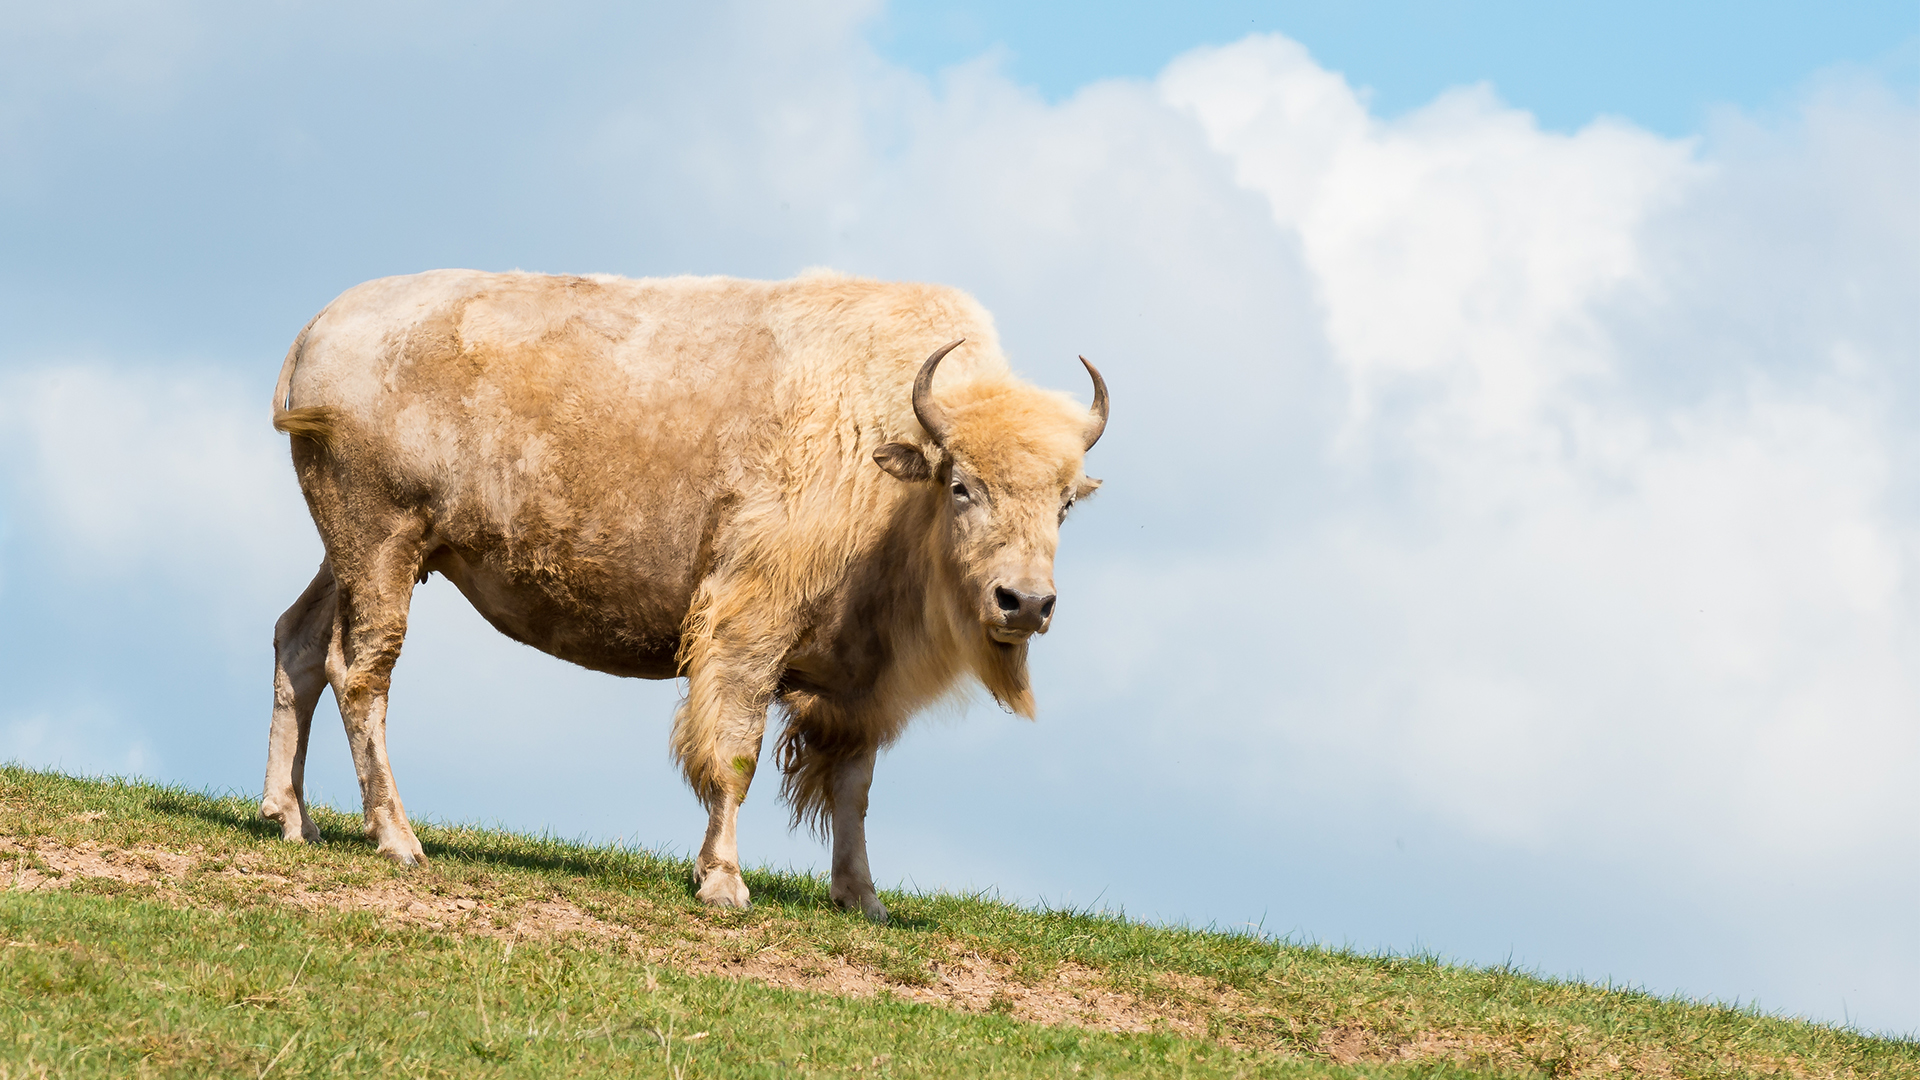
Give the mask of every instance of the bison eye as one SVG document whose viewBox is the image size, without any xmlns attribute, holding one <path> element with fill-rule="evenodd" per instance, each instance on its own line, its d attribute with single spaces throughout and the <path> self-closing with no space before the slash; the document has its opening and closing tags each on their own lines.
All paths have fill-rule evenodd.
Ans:
<svg viewBox="0 0 1920 1080">
<path fill-rule="evenodd" d="M 952 484 L 950 489 L 953 495 L 959 499 L 965 499 L 969 497 L 970 493 L 965 484 L 957 481 Z"/>
</svg>

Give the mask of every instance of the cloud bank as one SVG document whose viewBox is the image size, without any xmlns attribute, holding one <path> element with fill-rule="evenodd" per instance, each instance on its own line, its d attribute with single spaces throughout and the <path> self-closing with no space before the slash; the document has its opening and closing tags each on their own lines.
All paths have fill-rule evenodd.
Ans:
<svg viewBox="0 0 1920 1080">
<path fill-rule="evenodd" d="M 1920 938 L 1909 907 L 1920 877 L 1920 691 L 1909 660 L 1920 641 L 1920 490 L 1914 482 L 1920 268 L 1920 107 L 1863 83 L 1815 83 L 1791 113 L 1724 116 L 1697 138 L 1673 141 L 1609 120 L 1555 135 L 1481 86 L 1387 122 L 1296 42 L 1268 35 L 1182 55 L 1155 80 L 1099 82 L 1054 105 L 1008 80 L 989 57 L 928 82 L 878 61 L 859 36 L 870 7 L 736 7 L 677 21 L 576 11 L 536 27 L 503 10 L 477 20 L 471 57 L 444 45 L 426 19 L 347 36 L 302 7 L 234 22 L 206 17 L 5 83 L 6 209 L 53 223 L 14 227 L 12 331 L 0 333 L 0 755 L 250 788 L 264 758 L 269 628 L 320 554 L 264 407 L 284 343 L 333 292 L 365 276 L 437 265 L 784 275 L 812 265 L 961 284 L 996 311 L 1016 364 L 1039 382 L 1080 389 L 1073 354 L 1094 356 L 1114 385 L 1115 419 L 1090 468 L 1109 483 L 1066 532 L 1058 627 L 1036 651 L 1043 720 L 1027 727 L 990 714 L 923 726 L 883 763 L 874 808 L 875 866 L 921 884 L 968 885 L 1380 946 L 1520 962 L 1900 1029 L 1920 1028 Z M 395 692 L 392 757 L 412 809 L 687 845 L 700 819 L 663 760 L 671 691 L 568 670 L 494 636 L 438 582 L 423 588 Z M 60 183 L 96 165 L 150 160 L 146 181 L 99 180 L 147 207 L 147 232 L 89 232 L 103 192 Z M 819 862 L 766 805 L 744 841 L 752 856 Z M 372 88 L 284 86 L 262 74 L 298 54 L 308 70 L 365 71 Z M 317 782 L 337 802 L 355 798 L 338 734 L 320 735 Z M 543 95 L 502 95 L 501 70 L 545 78 Z M 45 134 L 66 120 L 102 137 L 86 151 Z"/>
</svg>

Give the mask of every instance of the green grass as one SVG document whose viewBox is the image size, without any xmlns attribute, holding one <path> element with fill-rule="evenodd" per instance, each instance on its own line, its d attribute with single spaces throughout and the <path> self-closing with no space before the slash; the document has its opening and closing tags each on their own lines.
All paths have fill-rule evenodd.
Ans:
<svg viewBox="0 0 1920 1080">
<path fill-rule="evenodd" d="M 749 873 L 757 904 L 749 913 L 711 911 L 693 902 L 685 860 L 470 828 L 421 828 L 430 866 L 403 872 L 382 861 L 358 835 L 358 820 L 323 812 L 324 846 L 285 845 L 248 800 L 6 768 L 0 771 L 0 880 L 61 886 L 0 895 L 0 1079 L 21 1076 L 1010 1076 L 1116 1077 L 1570 1075 L 1920 1077 L 1920 1045 L 1731 1008 L 1419 958 L 1369 956 L 1238 935 L 1145 925 L 1106 915 L 1025 909 L 974 896 L 886 893 L 895 924 L 881 929 L 831 908 L 823 881 L 803 874 Z M 1050 1002 L 1057 1018 L 1145 1020 L 1154 1030 L 1126 1033 L 1023 1020 Z M 907 1000 L 944 993 L 957 972 L 995 989 L 957 1009 Z M 417 898 L 433 909 L 412 914 L 344 909 L 353 897 Z M 54 871 L 75 856 L 107 856 L 126 880 Z M 739 975 L 771 972 L 802 987 L 859 984 L 863 997 L 771 986 Z M 584 919 L 516 937 L 513 926 L 560 909 Z M 464 917 L 445 916 L 461 899 L 472 903 Z"/>
<path fill-rule="evenodd" d="M 1224 1053 L 1201 1042 L 1163 1036 L 1125 1037 L 1046 1027 L 881 999 L 852 1000 L 759 987 L 749 982 L 652 971 L 624 956 L 555 944 L 506 944 L 430 933 L 390 931 L 365 914 L 291 918 L 266 906 L 235 912 L 187 909 L 118 896 L 33 894 L 9 899 L 0 922 L 11 943 L 5 964 L 7 1056 L 16 1073 L 66 1075 L 258 1075 L 272 1066 L 275 1075 L 551 1076 L 598 1075 L 775 1076 L 807 1071 L 913 1076 L 1062 1074 L 1230 1076 L 1255 1071 L 1255 1055 Z"/>
</svg>

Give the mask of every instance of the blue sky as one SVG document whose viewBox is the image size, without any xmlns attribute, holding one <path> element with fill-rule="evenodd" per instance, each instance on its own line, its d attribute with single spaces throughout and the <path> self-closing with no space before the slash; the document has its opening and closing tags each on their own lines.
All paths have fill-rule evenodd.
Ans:
<svg viewBox="0 0 1920 1080">
<path fill-rule="evenodd" d="M 1774 6 L 1462 5 L 1006 9 L 742 2 L 708 7 L 179 3 L 0 10 L 0 757 L 253 792 L 264 767 L 270 627 L 321 557 L 265 403 L 289 340 L 317 309 L 359 280 L 437 267 L 786 276 L 812 265 L 967 287 L 995 312 L 1015 365 L 1039 383 L 1081 391 L 1078 352 L 1097 360 L 1114 388 L 1114 421 L 1091 466 L 1108 484 L 1065 534 L 1058 625 L 1037 650 L 1038 724 L 979 708 L 919 724 L 882 762 L 873 798 L 873 862 L 882 881 L 975 889 L 1403 951 L 1413 947 L 1905 1030 L 1919 1029 L 1920 682 L 1909 659 L 1920 644 L 1920 369 L 1920 124 L 1912 5 Z M 413 813 L 687 849 L 702 818 L 664 753 L 675 686 L 625 682 L 571 668 L 501 639 L 437 580 L 421 588 L 394 692 L 390 749 Z M 742 820 L 747 858 L 823 865 L 769 798 Z M 323 705 L 309 776 L 324 800 L 357 802 L 343 738 Z"/>
<path fill-rule="evenodd" d="M 1551 128 L 1570 131 L 1600 115 L 1618 116 L 1667 135 L 1697 132 L 1710 108 L 1732 105 L 1749 109 L 1780 107 L 1813 72 L 1839 65 L 1862 66 L 1909 90 L 1920 77 L 1920 6 L 1901 2 L 1825 4 L 1775 0 L 1748 2 L 1479 2 L 1340 0 L 1276 3 L 1198 1 L 1190 3 L 901 3 L 890 5 L 869 36 L 889 59 L 929 74 L 997 48 L 1014 78 L 1056 100 L 1099 78 L 1151 78 L 1176 55 L 1198 44 L 1224 44 L 1254 32 L 1280 32 L 1304 43 L 1321 63 L 1369 90 L 1375 112 L 1390 117 L 1424 104 L 1448 88 L 1485 81 Z"/>
</svg>

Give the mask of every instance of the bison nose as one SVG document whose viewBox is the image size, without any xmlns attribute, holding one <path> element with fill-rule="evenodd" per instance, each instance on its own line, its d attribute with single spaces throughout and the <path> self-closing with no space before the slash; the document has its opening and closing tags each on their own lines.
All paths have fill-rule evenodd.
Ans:
<svg viewBox="0 0 1920 1080">
<path fill-rule="evenodd" d="M 993 591 L 993 596 L 1000 613 L 1002 624 L 1009 629 L 1037 632 L 1044 629 L 1054 607 L 1056 594 L 1035 594 L 997 585 Z"/>
</svg>

